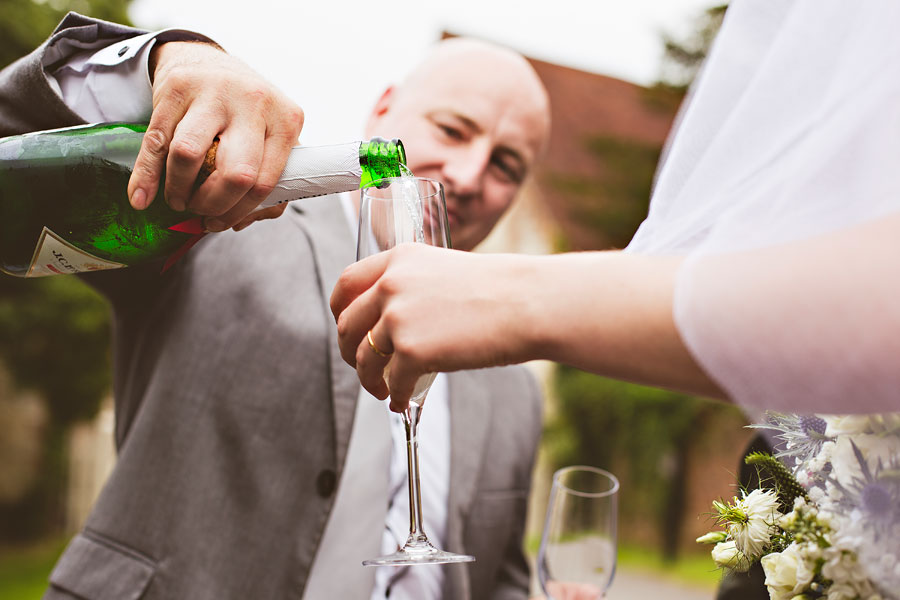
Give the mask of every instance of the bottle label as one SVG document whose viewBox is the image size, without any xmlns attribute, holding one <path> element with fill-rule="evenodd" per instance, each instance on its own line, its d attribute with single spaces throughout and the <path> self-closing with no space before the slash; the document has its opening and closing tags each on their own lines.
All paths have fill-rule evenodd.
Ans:
<svg viewBox="0 0 900 600">
<path fill-rule="evenodd" d="M 104 260 L 94 256 L 70 244 L 46 227 L 44 227 L 40 237 L 26 277 L 37 277 L 61 274 L 69 274 L 120 268 L 125 267 L 125 264 Z"/>
</svg>

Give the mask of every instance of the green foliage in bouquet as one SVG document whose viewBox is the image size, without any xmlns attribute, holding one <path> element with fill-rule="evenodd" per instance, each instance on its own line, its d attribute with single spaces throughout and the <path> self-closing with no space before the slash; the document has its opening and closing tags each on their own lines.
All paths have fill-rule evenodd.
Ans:
<svg viewBox="0 0 900 600">
<path fill-rule="evenodd" d="M 764 487 L 774 488 L 777 494 L 781 512 L 786 513 L 792 509 L 796 498 L 801 497 L 807 500 L 809 499 L 805 490 L 790 471 L 785 467 L 783 463 L 771 454 L 763 452 L 753 452 L 746 456 L 745 463 L 756 467 L 759 472 L 759 479 Z"/>
</svg>

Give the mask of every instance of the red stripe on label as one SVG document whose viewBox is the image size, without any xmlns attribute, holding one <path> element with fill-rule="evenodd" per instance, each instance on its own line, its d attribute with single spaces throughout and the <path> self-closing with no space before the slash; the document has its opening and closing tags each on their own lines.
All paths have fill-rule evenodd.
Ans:
<svg viewBox="0 0 900 600">
<path fill-rule="evenodd" d="M 201 234 L 206 232 L 203 222 L 203 217 L 195 217 L 176 224 L 167 229 L 171 230 L 195 235 L 197 234 Z"/>
</svg>

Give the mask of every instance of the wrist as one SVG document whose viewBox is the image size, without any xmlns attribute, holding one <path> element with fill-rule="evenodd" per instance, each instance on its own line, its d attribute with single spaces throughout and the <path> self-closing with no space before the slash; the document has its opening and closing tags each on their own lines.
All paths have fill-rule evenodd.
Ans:
<svg viewBox="0 0 900 600">
<path fill-rule="evenodd" d="M 520 275 L 522 280 L 532 282 L 527 288 L 532 292 L 525 305 L 523 323 L 524 347 L 528 349 L 528 360 L 548 360 L 583 367 L 585 356 L 590 356 L 591 360 L 601 359 L 606 351 L 615 354 L 623 309 L 616 303 L 627 302 L 624 281 L 619 281 L 621 252 L 596 252 L 569 253 L 537 258 L 528 262 L 529 272 Z M 603 344 L 598 345 L 598 339 L 604 339 Z"/>
<path fill-rule="evenodd" d="M 507 299 L 510 305 L 505 308 L 505 316 L 509 333 L 511 357 L 510 364 L 535 360 L 552 359 L 554 353 L 553 348 L 557 330 L 554 325 L 554 303 L 553 298 L 564 292 L 557 287 L 554 275 L 553 263 L 551 257 L 515 256 L 506 272 L 511 283 Z"/>
<path fill-rule="evenodd" d="M 224 49 L 214 41 L 208 39 L 204 40 L 199 39 L 195 40 L 171 39 L 157 39 L 150 51 L 148 59 L 148 72 L 151 84 L 153 84 L 158 70 L 164 67 L 167 61 L 171 60 L 188 52 L 198 51 L 198 47 L 205 47 L 215 51 L 225 53 Z"/>
</svg>

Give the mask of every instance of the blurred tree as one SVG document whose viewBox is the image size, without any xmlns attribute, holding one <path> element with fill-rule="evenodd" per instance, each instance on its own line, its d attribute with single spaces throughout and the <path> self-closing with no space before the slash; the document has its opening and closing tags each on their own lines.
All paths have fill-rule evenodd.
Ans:
<svg viewBox="0 0 900 600">
<path fill-rule="evenodd" d="M 103 299 L 74 277 L 63 276 L 32 280 L 24 280 L 0 274 L 0 360 L 7 366 L 15 387 L 32 389 L 41 394 L 47 404 L 49 419 L 45 443 L 46 451 L 39 477 L 32 489 L 14 503 L 0 505 L 0 538 L 27 539 L 58 531 L 62 524 L 65 483 L 65 434 L 74 421 L 93 417 L 110 386 L 109 340 L 110 336 L 109 311 Z M 0 66 L 4 66 L 34 50 L 53 30 L 69 10 L 125 24 L 130 23 L 127 13 L 128 0 L 0 0 Z"/>
<path fill-rule="evenodd" d="M 4 15 L 0 23 L 0 68 L 31 52 L 51 33 L 57 24 L 70 10 L 98 18 L 125 24 L 130 24 L 127 10 L 130 0 L 0 0 L 0 14 Z"/>
<path fill-rule="evenodd" d="M 75 421 L 92 418 L 110 387 L 109 343 L 110 339 L 109 311 L 105 301 L 92 290 L 72 276 L 60 276 L 34 280 L 20 279 L 0 274 L 0 359 L 9 370 L 15 387 L 36 390 L 46 403 L 48 419 L 44 442 L 45 452 L 34 487 L 10 504 L 0 503 L 0 537 L 11 540 L 31 539 L 59 531 L 63 525 L 66 476 L 66 432 Z"/>
<path fill-rule="evenodd" d="M 660 155 L 660 147 L 636 140 L 610 136 L 591 136 L 583 142 L 591 155 L 597 158 L 597 169 L 595 175 L 589 176 L 554 173 L 547 174 L 547 182 L 555 190 L 565 193 L 570 202 L 569 210 L 571 218 L 592 231 L 598 248 L 625 247 L 647 213 L 653 175 Z M 560 251 L 572 250 L 567 240 L 560 240 L 558 244 Z"/>
<path fill-rule="evenodd" d="M 687 89 L 698 73 L 713 41 L 720 28 L 727 9 L 727 4 L 722 4 L 711 7 L 702 13 L 692 28 L 692 33 L 682 39 L 678 39 L 670 33 L 663 33 L 665 52 L 661 68 L 660 84 L 683 90 Z"/>
</svg>

